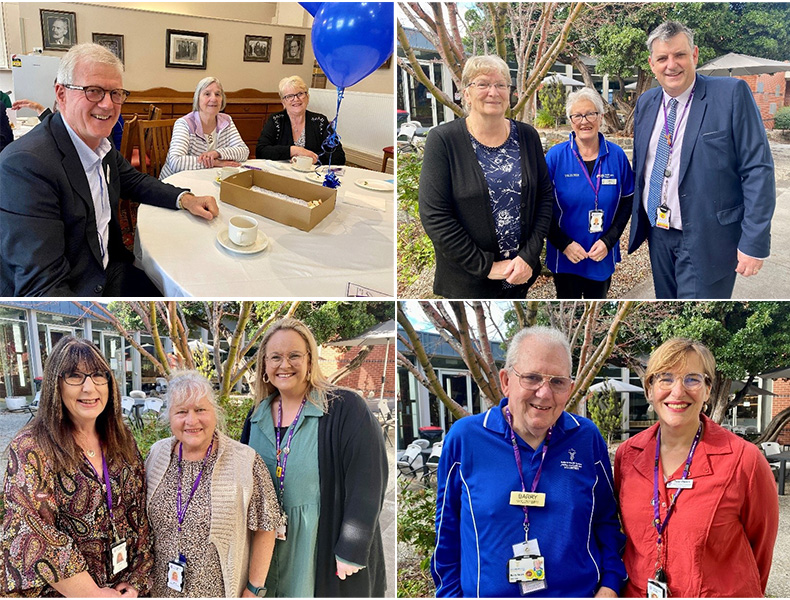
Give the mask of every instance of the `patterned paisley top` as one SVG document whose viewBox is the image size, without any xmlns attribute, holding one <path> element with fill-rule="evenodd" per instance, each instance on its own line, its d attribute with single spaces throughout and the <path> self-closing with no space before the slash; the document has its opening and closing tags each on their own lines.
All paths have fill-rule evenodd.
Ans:
<svg viewBox="0 0 790 600">
<path fill-rule="evenodd" d="M 143 461 L 140 455 L 133 464 L 110 462 L 108 469 L 110 475 L 115 526 L 119 536 L 127 542 L 128 567 L 113 576 L 110 564 L 110 550 L 112 533 L 106 495 L 102 484 L 87 459 L 76 473 L 54 474 L 50 463 L 30 430 L 25 429 L 11 442 L 3 498 L 5 511 L 2 523 L 2 541 L 3 567 L 0 572 L 0 596 L 16 595 L 33 597 L 61 595 L 47 582 L 56 582 L 87 571 L 100 588 L 127 582 L 137 590 L 140 596 L 147 595 L 151 586 L 151 572 L 153 565 L 152 542 L 146 510 L 146 497 Z"/>
</svg>

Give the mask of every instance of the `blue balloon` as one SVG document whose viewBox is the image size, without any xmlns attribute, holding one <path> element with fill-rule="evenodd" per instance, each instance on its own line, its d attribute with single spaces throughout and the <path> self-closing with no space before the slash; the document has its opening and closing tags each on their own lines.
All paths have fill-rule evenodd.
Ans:
<svg viewBox="0 0 790 600">
<path fill-rule="evenodd" d="M 298 2 L 302 7 L 314 17 L 319 9 L 325 3 L 321 2 Z"/>
<path fill-rule="evenodd" d="M 312 44 L 316 59 L 329 80 L 339 88 L 349 87 L 359 82 L 377 69 L 390 57 L 394 49 L 394 3 L 388 2 L 325 2 L 315 16 L 312 28 Z"/>
</svg>

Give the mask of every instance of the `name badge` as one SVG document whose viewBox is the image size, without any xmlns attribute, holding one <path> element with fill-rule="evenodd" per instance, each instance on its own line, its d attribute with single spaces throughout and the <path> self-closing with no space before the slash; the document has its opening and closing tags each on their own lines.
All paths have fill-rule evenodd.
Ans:
<svg viewBox="0 0 790 600">
<path fill-rule="evenodd" d="M 536 539 L 512 545 L 513 553 L 513 560 L 521 559 L 525 557 L 542 559 L 538 542 Z M 547 588 L 547 584 L 545 580 L 545 561 L 541 561 L 541 568 L 544 572 L 543 579 L 535 579 L 528 581 L 518 581 L 520 594 L 524 596 Z"/>
<path fill-rule="evenodd" d="M 671 489 L 689 489 L 693 487 L 693 479 L 677 479 L 666 483 L 666 488 Z"/>
<path fill-rule="evenodd" d="M 185 573 L 186 567 L 184 563 L 179 560 L 177 561 L 168 561 L 167 587 L 183 594 L 185 582 Z"/>
<path fill-rule="evenodd" d="M 664 229 L 669 229 L 670 225 L 670 216 L 671 212 L 668 206 L 661 204 L 656 210 L 656 227 Z"/>
<path fill-rule="evenodd" d="M 114 575 L 127 568 L 128 564 L 127 546 L 125 541 L 121 541 L 111 546 L 111 556 L 112 574 Z"/>
<path fill-rule="evenodd" d="M 668 586 L 666 583 L 660 582 L 654 579 L 648 579 L 647 590 L 647 598 L 669 598 L 669 593 Z"/>
<path fill-rule="evenodd" d="M 615 178 L 603 178 L 601 181 L 602 185 L 616 185 L 617 183 L 617 179 Z"/>
<path fill-rule="evenodd" d="M 545 579 L 544 560 L 543 556 L 535 556 L 533 557 L 519 557 L 513 558 L 508 561 L 508 577 L 510 583 L 534 581 L 541 581 Z"/>
<path fill-rule="evenodd" d="M 536 493 L 516 491 L 512 491 L 510 497 L 510 505 L 525 506 L 541 507 L 545 506 L 545 493 Z"/>
<path fill-rule="evenodd" d="M 603 231 L 604 211 L 599 209 L 594 210 L 589 210 L 589 216 L 588 227 L 589 233 L 599 233 Z"/>
</svg>

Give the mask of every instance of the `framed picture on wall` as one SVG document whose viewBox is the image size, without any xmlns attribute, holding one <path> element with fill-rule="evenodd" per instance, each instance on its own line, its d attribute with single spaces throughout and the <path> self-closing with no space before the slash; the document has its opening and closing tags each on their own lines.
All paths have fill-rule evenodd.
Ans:
<svg viewBox="0 0 790 600">
<path fill-rule="evenodd" d="M 205 70 L 207 66 L 207 55 L 208 33 L 186 31 L 166 29 L 166 68 L 188 68 Z"/>
<path fill-rule="evenodd" d="M 284 39 L 284 46 L 282 64 L 303 64 L 304 58 L 305 35 L 301 34 L 285 34 Z"/>
<path fill-rule="evenodd" d="M 120 59 L 123 64 L 124 60 L 124 36 L 119 34 L 92 33 L 92 42 L 101 45 L 111 51 L 114 55 Z"/>
<path fill-rule="evenodd" d="M 76 13 L 56 10 L 40 9 L 40 13 L 42 32 L 43 50 L 59 50 L 66 51 L 77 43 L 76 24 Z"/>
<path fill-rule="evenodd" d="M 272 40 L 271 36 L 265 36 L 245 35 L 243 62 L 270 62 L 271 44 Z"/>
</svg>

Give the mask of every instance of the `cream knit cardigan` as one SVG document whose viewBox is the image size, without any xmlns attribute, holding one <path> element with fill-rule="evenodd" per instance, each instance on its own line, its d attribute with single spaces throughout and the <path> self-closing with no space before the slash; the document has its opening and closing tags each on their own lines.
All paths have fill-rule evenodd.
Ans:
<svg viewBox="0 0 790 600">
<path fill-rule="evenodd" d="M 232 439 L 218 431 L 217 458 L 211 478 L 211 522 L 208 542 L 216 547 L 220 560 L 226 597 L 240 597 L 246 586 L 248 575 L 252 532 L 247 528 L 247 514 L 253 491 L 253 479 L 252 468 L 256 454 L 255 450 Z M 147 498 L 149 511 L 154 494 L 161 483 L 170 462 L 177 441 L 175 436 L 155 442 L 146 460 Z M 177 490 L 171 490 L 174 496 Z"/>
</svg>

